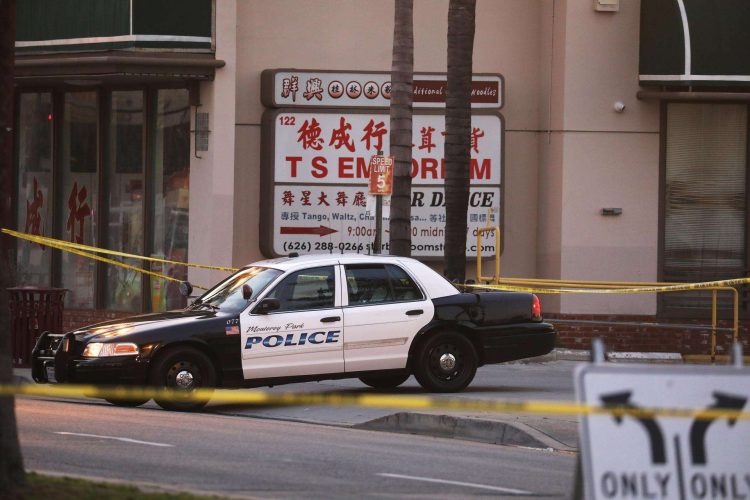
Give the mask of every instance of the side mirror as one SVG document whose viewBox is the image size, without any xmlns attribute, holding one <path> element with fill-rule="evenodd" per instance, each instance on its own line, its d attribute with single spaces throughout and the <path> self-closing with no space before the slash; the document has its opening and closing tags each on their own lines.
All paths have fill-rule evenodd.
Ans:
<svg viewBox="0 0 750 500">
<path fill-rule="evenodd" d="M 244 300 L 248 301 L 252 298 L 253 292 L 250 286 L 246 284 L 245 283 L 242 287 L 242 295 Z"/>
<path fill-rule="evenodd" d="M 179 288 L 180 294 L 186 297 L 190 297 L 193 291 L 193 286 L 187 281 L 185 281 L 180 283 Z"/>
<path fill-rule="evenodd" d="M 257 305 L 253 311 L 253 313 L 260 314 L 267 314 L 272 311 L 280 309 L 281 305 L 280 300 L 273 298 L 265 298 Z"/>
</svg>

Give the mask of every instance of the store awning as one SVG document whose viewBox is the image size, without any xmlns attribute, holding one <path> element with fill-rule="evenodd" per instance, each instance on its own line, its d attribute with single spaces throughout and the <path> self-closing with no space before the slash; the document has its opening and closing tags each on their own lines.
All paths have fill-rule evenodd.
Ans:
<svg viewBox="0 0 750 500">
<path fill-rule="evenodd" d="M 750 87 L 750 0 L 641 0 L 640 52 L 640 85 L 650 85 L 667 86 Z"/>
<path fill-rule="evenodd" d="M 15 64 L 15 78 L 20 83 L 44 84 L 49 83 L 89 84 L 112 83 L 140 83 L 172 81 L 181 82 L 196 80 L 213 80 L 216 68 L 224 67 L 225 62 L 214 58 L 213 54 L 161 53 L 99 52 L 88 54 L 84 53 L 29 56 L 17 56 Z"/>
</svg>

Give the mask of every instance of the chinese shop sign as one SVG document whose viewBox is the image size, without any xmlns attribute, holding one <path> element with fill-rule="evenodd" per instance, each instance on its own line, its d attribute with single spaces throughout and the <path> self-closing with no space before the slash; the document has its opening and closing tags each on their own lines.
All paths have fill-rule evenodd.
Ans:
<svg viewBox="0 0 750 500">
<path fill-rule="evenodd" d="M 316 70 L 265 70 L 262 75 L 262 102 L 268 107 L 322 107 L 345 108 L 388 108 L 390 104 L 391 88 L 391 74 L 387 72 L 340 72 Z M 444 108 L 447 89 L 447 78 L 445 74 L 415 73 L 413 83 L 413 108 Z M 504 81 L 500 74 L 474 74 L 472 78 L 472 108 L 499 109 L 503 107 Z"/>
<path fill-rule="evenodd" d="M 375 209 L 368 204 L 369 181 L 372 170 L 369 159 L 379 151 L 389 151 L 389 117 L 385 111 L 374 113 L 360 111 L 279 109 L 266 112 L 263 121 L 263 168 L 261 248 L 267 256 L 285 255 L 291 252 L 371 252 L 375 233 Z M 413 116 L 412 174 L 412 254 L 417 257 L 443 257 L 445 214 L 444 115 L 423 113 Z M 476 256 L 476 230 L 489 224 L 499 224 L 502 204 L 501 195 L 503 122 L 500 114 L 477 114 L 472 117 L 470 177 L 471 182 L 468 217 L 467 255 Z M 494 254 L 494 234 L 485 234 L 482 253 Z M 389 253 L 388 219 L 384 216 L 383 253 Z"/>
</svg>

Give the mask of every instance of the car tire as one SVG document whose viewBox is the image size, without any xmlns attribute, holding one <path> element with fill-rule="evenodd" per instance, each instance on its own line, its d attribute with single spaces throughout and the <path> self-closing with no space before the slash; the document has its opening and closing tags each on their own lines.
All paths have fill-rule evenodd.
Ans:
<svg viewBox="0 0 750 500">
<path fill-rule="evenodd" d="M 131 400 L 111 398 L 105 398 L 106 401 L 115 406 L 122 407 L 137 407 L 146 403 L 151 399 Z"/>
<path fill-rule="evenodd" d="M 383 374 L 371 375 L 359 377 L 359 380 L 366 385 L 373 388 L 382 390 L 389 389 L 393 389 L 404 383 L 409 378 L 410 374 L 408 373 Z"/>
<path fill-rule="evenodd" d="M 178 347 L 169 350 L 158 357 L 150 372 L 149 381 L 151 386 L 185 391 L 187 395 L 196 389 L 214 388 L 216 380 L 215 370 L 212 361 L 202 352 L 192 347 Z M 195 411 L 201 409 L 207 404 L 208 400 L 189 400 L 183 401 L 166 398 L 154 398 L 155 402 L 165 410 L 182 411 Z"/>
<path fill-rule="evenodd" d="M 478 358 L 475 348 L 469 339 L 462 335 L 454 332 L 444 331 L 428 337 L 417 346 L 414 362 L 414 375 L 421 386 L 428 391 L 440 393 L 459 392 L 468 386 L 474 378 L 478 365 Z"/>
</svg>

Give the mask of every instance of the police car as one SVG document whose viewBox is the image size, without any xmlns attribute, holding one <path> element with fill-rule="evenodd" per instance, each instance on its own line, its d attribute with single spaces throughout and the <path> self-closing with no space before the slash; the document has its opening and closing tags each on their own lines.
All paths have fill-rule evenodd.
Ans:
<svg viewBox="0 0 750 500">
<path fill-rule="evenodd" d="M 455 392 L 467 388 L 481 365 L 541 355 L 553 350 L 556 333 L 552 325 L 542 321 L 539 299 L 533 294 L 493 291 L 464 294 L 432 269 L 414 259 L 391 256 L 343 255 L 311 255 L 260 261 L 239 270 L 193 301 L 186 309 L 145 315 L 103 323 L 60 335 L 42 333 L 32 353 L 32 376 L 39 383 L 55 382 L 168 387 L 176 389 L 255 387 L 293 382 L 356 377 L 369 386 L 380 389 L 394 389 L 412 375 L 428 392 Z M 205 402 L 155 400 L 164 409 L 193 410 L 202 407 Z M 136 406 L 147 401 L 110 400 L 113 404 Z"/>
</svg>

